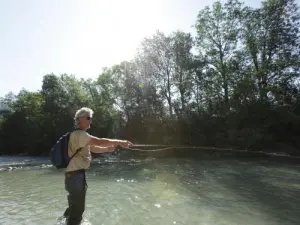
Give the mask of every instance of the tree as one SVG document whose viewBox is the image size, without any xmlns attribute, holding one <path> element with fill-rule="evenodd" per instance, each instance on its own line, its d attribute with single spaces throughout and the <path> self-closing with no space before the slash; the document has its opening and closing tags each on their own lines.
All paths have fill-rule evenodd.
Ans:
<svg viewBox="0 0 300 225">
<path fill-rule="evenodd" d="M 232 75 L 235 72 L 233 67 L 231 67 L 233 54 L 236 54 L 237 47 L 239 40 L 239 36 L 241 25 L 241 20 L 242 4 L 236 0 L 230 0 L 223 5 L 218 1 L 213 4 L 212 8 L 206 7 L 198 13 L 196 25 L 197 35 L 197 44 L 201 56 L 205 57 L 201 60 L 205 62 L 205 66 L 203 69 L 205 76 L 202 81 L 210 93 L 209 98 L 222 103 L 220 100 L 224 101 L 224 105 L 221 110 L 226 113 L 229 109 L 229 102 L 231 86 L 233 78 Z"/>
<path fill-rule="evenodd" d="M 187 105 L 192 98 L 193 80 L 193 71 L 191 70 L 191 66 L 193 58 L 192 52 L 191 51 L 193 47 L 193 40 L 191 34 L 178 31 L 171 34 L 171 44 L 173 52 L 174 60 L 175 64 L 174 73 L 173 79 L 174 85 L 179 93 L 179 101 L 181 106 L 177 114 L 179 115 L 187 112 Z"/>
<path fill-rule="evenodd" d="M 172 116 L 173 112 L 173 107 L 172 105 L 173 101 L 172 97 L 173 93 L 173 87 L 174 85 L 173 80 L 175 65 L 174 57 L 174 53 L 172 49 L 172 39 L 166 36 L 161 32 L 157 31 L 155 35 L 151 38 L 147 38 L 142 42 L 141 46 L 141 50 L 139 53 L 139 58 L 150 65 L 147 67 L 151 70 L 147 73 L 154 77 L 155 83 L 155 87 L 158 92 L 162 95 L 167 102 L 169 115 Z"/>
<path fill-rule="evenodd" d="M 268 93 L 274 95 L 279 92 L 282 92 L 282 87 L 293 83 L 299 76 L 300 45 L 299 38 L 299 26 L 300 24 L 298 8 L 294 0 L 268 0 L 263 2 L 262 3 L 262 7 L 258 9 L 253 9 L 249 8 L 245 13 L 245 24 L 244 29 L 245 43 L 249 59 L 259 93 L 259 98 L 262 103 L 267 103 L 269 100 Z"/>
</svg>

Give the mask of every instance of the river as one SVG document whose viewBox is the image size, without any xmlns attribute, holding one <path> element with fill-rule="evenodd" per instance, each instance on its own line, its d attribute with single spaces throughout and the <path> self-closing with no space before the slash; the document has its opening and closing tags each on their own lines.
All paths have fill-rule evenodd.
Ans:
<svg viewBox="0 0 300 225">
<path fill-rule="evenodd" d="M 295 225 L 300 224 L 300 165 L 294 161 L 266 158 L 208 157 L 204 158 L 188 157 L 164 157 L 160 158 L 148 157 L 123 159 L 117 156 L 95 159 L 87 173 L 88 188 L 84 220 L 85 224 L 102 225 L 111 225 L 115 224 L 126 225 L 161 225 L 173 224 L 198 225 Z M 64 189 L 63 172 L 51 167 L 48 159 L 41 157 L 0 157 L 0 225 L 24 224 L 37 225 L 46 225 L 63 224 L 61 217 L 67 205 L 66 191 Z"/>
</svg>

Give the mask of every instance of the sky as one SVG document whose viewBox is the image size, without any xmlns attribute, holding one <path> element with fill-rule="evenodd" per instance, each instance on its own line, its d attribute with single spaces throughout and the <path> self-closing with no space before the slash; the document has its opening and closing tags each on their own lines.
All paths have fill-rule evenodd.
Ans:
<svg viewBox="0 0 300 225">
<path fill-rule="evenodd" d="M 194 33 L 194 25 L 199 11 L 213 2 L 209 0 L 0 0 L 0 98 L 11 91 L 16 94 L 23 88 L 30 91 L 36 91 L 41 89 L 43 76 L 52 73 L 59 75 L 65 73 L 74 75 L 79 78 L 97 78 L 102 71 L 103 67 L 108 67 L 125 60 L 129 60 L 133 58 L 140 43 L 146 37 L 151 37 L 158 30 L 168 34 L 177 30 Z M 260 6 L 260 0 L 244 0 L 247 5 L 256 7 Z"/>
</svg>

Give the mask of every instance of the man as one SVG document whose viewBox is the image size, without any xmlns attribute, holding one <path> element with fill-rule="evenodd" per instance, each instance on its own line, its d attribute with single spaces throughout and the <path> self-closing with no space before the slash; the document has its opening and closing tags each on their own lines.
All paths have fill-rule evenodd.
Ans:
<svg viewBox="0 0 300 225">
<path fill-rule="evenodd" d="M 87 186 L 85 175 L 85 170 L 89 168 L 92 157 L 91 156 L 91 152 L 98 153 L 111 152 L 118 146 L 126 148 L 130 147 L 132 145 L 129 141 L 123 140 L 110 139 L 100 138 L 95 137 L 87 133 L 87 131 L 90 127 L 91 121 L 92 123 L 93 110 L 85 107 L 78 110 L 75 115 L 75 125 L 77 129 L 70 134 L 68 153 L 70 157 L 79 149 L 82 148 L 71 160 L 68 165 L 66 169 L 65 178 L 65 189 L 69 192 L 68 199 L 68 203 L 69 207 L 65 211 L 64 215 L 67 219 L 67 225 L 77 225 L 81 223 L 83 214 L 85 209 L 85 202 Z"/>
</svg>

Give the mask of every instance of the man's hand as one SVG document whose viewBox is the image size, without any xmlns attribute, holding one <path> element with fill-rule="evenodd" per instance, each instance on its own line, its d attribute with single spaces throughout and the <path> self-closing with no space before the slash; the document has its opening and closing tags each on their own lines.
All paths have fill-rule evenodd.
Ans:
<svg viewBox="0 0 300 225">
<path fill-rule="evenodd" d="M 122 141 L 124 140 L 120 141 L 119 141 L 118 145 L 122 148 L 128 148 L 132 146 L 133 144 L 130 142 L 126 140 Z"/>
</svg>

